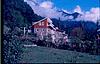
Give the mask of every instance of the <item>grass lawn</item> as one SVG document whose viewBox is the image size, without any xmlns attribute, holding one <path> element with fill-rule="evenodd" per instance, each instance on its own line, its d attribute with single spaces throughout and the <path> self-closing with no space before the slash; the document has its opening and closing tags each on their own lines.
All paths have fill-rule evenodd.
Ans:
<svg viewBox="0 0 100 64">
<path fill-rule="evenodd" d="M 44 47 L 40 47 L 34 46 L 36 47 L 25 47 L 24 50 L 23 55 L 22 53 L 20 62 L 23 63 L 67 63 L 65 62 L 70 63 L 100 63 L 100 56 L 86 54 L 86 53 L 75 52 L 75 51 L 62 50 L 51 48 Z"/>
</svg>

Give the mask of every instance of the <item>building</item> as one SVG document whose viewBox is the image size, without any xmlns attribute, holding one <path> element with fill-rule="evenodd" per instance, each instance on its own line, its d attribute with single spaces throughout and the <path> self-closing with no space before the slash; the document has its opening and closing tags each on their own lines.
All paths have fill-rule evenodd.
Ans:
<svg viewBox="0 0 100 64">
<path fill-rule="evenodd" d="M 32 23 L 32 28 L 34 28 L 34 34 L 36 34 L 38 38 L 38 39 L 42 40 L 46 38 L 49 40 L 47 41 L 50 41 L 54 43 L 57 42 L 62 39 L 62 42 L 64 37 L 65 37 L 64 33 L 57 28 L 57 26 L 55 29 L 51 19 L 49 18 L 45 18 L 41 20 L 36 22 Z M 65 39 L 64 38 L 64 40 L 65 40 Z"/>
</svg>

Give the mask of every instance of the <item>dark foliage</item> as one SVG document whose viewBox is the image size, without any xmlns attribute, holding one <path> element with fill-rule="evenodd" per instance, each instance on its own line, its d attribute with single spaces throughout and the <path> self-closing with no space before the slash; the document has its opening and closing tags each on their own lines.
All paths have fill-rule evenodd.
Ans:
<svg viewBox="0 0 100 64">
<path fill-rule="evenodd" d="M 28 4 L 23 1 L 25 0 L 4 0 L 3 5 L 4 3 L 3 8 L 3 17 L 4 25 L 12 30 L 8 30 L 8 31 L 7 33 L 3 35 L 3 49 L 4 63 L 17 63 L 19 60 L 20 55 L 22 51 L 22 50 L 21 46 L 22 42 L 19 38 L 21 33 L 15 30 L 16 27 L 20 29 L 20 27 L 29 26 L 33 23 L 31 22 L 33 22 L 37 21 L 41 19 L 41 17 L 35 14 L 34 13 L 34 12 Z"/>
<path fill-rule="evenodd" d="M 41 17 L 40 17 L 35 14 L 34 13 L 30 6 L 26 3 L 25 4 L 24 0 L 19 0 L 21 1 L 17 0 L 4 0 L 3 12 L 4 10 L 3 15 L 4 19 L 3 19 L 5 22 L 6 23 L 12 28 L 15 26 L 19 26 L 18 27 L 28 24 L 31 24 L 33 22 L 41 19 Z M 23 23 L 25 24 L 22 24 Z M 21 24 L 21 25 L 20 26 L 20 24 Z"/>
<path fill-rule="evenodd" d="M 97 30 L 96 32 L 97 27 L 96 24 L 90 21 L 85 21 L 87 22 L 83 21 L 63 21 L 55 19 L 52 19 L 53 23 L 55 27 L 59 27 L 60 31 L 61 30 L 67 31 L 65 32 L 69 35 L 71 35 L 71 31 L 75 28 L 77 28 L 81 27 L 84 32 L 85 37 L 83 38 L 86 40 L 94 41 L 95 37 L 97 33 L 96 34 Z M 76 14 L 77 16 L 77 13 Z"/>
</svg>

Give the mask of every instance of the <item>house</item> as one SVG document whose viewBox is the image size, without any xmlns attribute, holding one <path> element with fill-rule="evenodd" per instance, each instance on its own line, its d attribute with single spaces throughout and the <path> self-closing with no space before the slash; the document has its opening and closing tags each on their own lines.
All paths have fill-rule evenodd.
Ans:
<svg viewBox="0 0 100 64">
<path fill-rule="evenodd" d="M 51 19 L 49 18 L 45 18 L 41 20 L 36 22 L 32 23 L 32 28 L 34 28 L 34 35 L 35 33 L 38 37 L 38 39 L 42 40 L 46 38 L 47 36 L 48 41 L 50 41 L 54 43 L 59 41 L 60 40 L 64 38 L 62 37 L 66 37 L 62 34 L 64 33 L 57 28 L 58 27 L 55 28 L 53 24 Z"/>
<path fill-rule="evenodd" d="M 49 33 L 52 34 L 53 34 L 54 27 L 53 26 L 52 22 L 49 18 L 45 18 L 41 20 L 36 22 L 32 23 L 32 28 L 34 28 L 34 33 L 38 35 L 36 36 L 39 36 L 42 40 L 43 38 L 43 37 L 48 35 Z"/>
</svg>

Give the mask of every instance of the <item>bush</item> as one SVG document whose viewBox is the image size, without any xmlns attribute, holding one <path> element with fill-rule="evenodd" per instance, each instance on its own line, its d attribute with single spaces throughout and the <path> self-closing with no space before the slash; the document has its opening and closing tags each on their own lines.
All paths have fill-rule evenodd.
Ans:
<svg viewBox="0 0 100 64">
<path fill-rule="evenodd" d="M 4 44 L 3 49 L 4 63 L 17 63 L 20 59 L 20 55 L 22 52 L 22 47 L 21 42 L 22 44 L 21 40 L 17 39 L 19 38 L 13 37 L 15 38 L 10 39 L 10 37 L 8 43 L 5 39 L 3 42 Z"/>
</svg>

